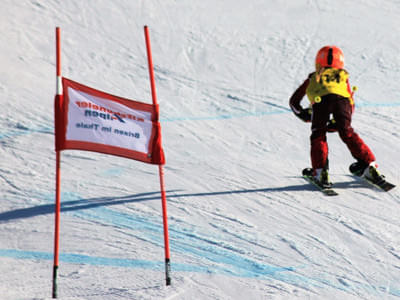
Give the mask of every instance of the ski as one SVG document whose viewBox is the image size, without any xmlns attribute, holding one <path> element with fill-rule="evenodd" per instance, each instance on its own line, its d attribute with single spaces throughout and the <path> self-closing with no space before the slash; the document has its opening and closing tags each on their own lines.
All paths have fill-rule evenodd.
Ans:
<svg viewBox="0 0 400 300">
<path fill-rule="evenodd" d="M 326 187 L 322 186 L 315 180 L 314 176 L 312 176 L 312 169 L 310 168 L 306 168 L 302 171 L 302 175 L 305 180 L 317 187 L 319 191 L 321 191 L 324 195 L 329 196 L 334 196 L 339 195 L 335 190 L 330 187 Z"/>
<path fill-rule="evenodd" d="M 397 186 L 387 181 L 386 179 L 382 178 L 379 181 L 375 182 L 372 180 L 363 176 L 359 176 L 355 174 L 352 175 L 362 180 L 379 190 L 386 192 L 387 192 Z"/>
<path fill-rule="evenodd" d="M 349 170 L 352 174 L 354 176 L 357 178 L 361 179 L 370 185 L 382 191 L 387 192 L 397 186 L 391 183 L 386 180 L 384 175 L 381 175 L 374 180 L 368 178 L 363 175 L 364 169 L 360 163 L 358 162 L 354 162 L 356 163 L 351 164 L 349 168 Z"/>
</svg>

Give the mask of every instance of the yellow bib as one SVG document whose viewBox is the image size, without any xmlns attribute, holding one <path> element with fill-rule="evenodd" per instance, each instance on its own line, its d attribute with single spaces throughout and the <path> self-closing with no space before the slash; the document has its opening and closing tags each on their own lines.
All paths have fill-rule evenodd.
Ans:
<svg viewBox="0 0 400 300">
<path fill-rule="evenodd" d="M 317 103 L 321 101 L 321 97 L 330 94 L 336 94 L 348 98 L 352 103 L 352 96 L 349 90 L 347 81 L 349 74 L 343 69 L 327 68 L 320 70 L 323 72 L 317 73 L 315 72 L 311 75 L 309 84 L 306 90 L 307 95 L 311 104 Z"/>
</svg>

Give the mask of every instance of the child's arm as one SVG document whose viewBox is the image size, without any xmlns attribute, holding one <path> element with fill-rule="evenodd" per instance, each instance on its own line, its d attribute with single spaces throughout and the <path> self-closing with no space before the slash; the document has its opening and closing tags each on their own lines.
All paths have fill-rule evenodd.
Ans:
<svg viewBox="0 0 400 300">
<path fill-rule="evenodd" d="M 289 101 L 289 104 L 291 109 L 296 116 L 305 122 L 310 122 L 311 120 L 311 110 L 310 108 L 304 109 L 301 105 L 300 103 L 305 95 L 306 95 L 306 90 L 308 86 L 309 82 L 309 79 L 306 79 L 300 87 L 298 87 L 291 97 Z"/>
</svg>

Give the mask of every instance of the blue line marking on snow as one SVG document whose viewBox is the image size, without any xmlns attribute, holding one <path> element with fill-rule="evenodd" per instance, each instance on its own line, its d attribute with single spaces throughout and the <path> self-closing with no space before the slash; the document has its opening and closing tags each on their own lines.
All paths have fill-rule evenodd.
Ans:
<svg viewBox="0 0 400 300">
<path fill-rule="evenodd" d="M 249 257 L 246 253 L 242 251 L 236 240 L 231 240 L 224 233 L 202 232 L 200 228 L 180 222 L 175 222 L 171 219 L 169 228 L 172 259 L 172 270 L 186 272 L 205 273 L 264 280 L 277 280 L 308 290 L 312 288 L 332 288 L 353 294 L 362 289 L 377 295 L 382 293 L 400 296 L 400 290 L 394 286 L 386 287 L 373 286 L 360 283 L 356 281 L 346 281 L 345 284 L 332 274 L 316 274 L 311 277 L 307 275 L 307 269 L 313 266 L 293 267 L 272 266 L 256 258 Z M 160 249 L 161 254 L 163 247 L 163 228 L 160 216 L 149 215 L 134 211 L 128 213 L 118 210 L 118 207 L 111 209 L 110 206 L 138 201 L 159 200 L 159 193 L 147 193 L 124 197 L 83 199 L 77 193 L 62 193 L 61 210 L 63 214 L 119 228 L 130 237 L 138 239 L 144 243 L 149 243 Z M 87 255 L 67 253 L 60 253 L 60 261 L 67 263 L 133 268 L 138 268 L 156 270 L 163 270 L 165 262 L 123 258 L 111 258 Z M 43 197 L 45 204 L 19 210 L 2 215 L 3 221 L 14 219 L 24 216 L 29 217 L 39 214 L 49 214 L 54 212 L 54 195 L 48 195 Z M 53 253 L 7 249 L 0 249 L 0 257 L 7 257 L 16 259 L 45 260 L 52 260 Z M 174 261 L 174 256 L 192 263 L 181 263 Z M 35 209 L 32 216 L 30 210 Z"/>
<path fill-rule="evenodd" d="M 152 261 L 135 259 L 112 258 L 66 253 L 61 253 L 59 259 L 62 262 L 76 264 L 85 264 L 97 266 L 108 266 L 130 268 L 135 268 L 156 270 L 160 271 L 165 269 L 165 262 L 161 261 Z M 34 251 L 26 251 L 10 249 L 0 249 L 0 256 L 16 259 L 39 260 L 53 260 L 53 253 Z M 173 263 L 173 271 L 179 271 L 203 273 L 215 273 L 220 274 L 227 273 L 222 270 L 219 272 L 210 272 L 209 268 L 203 266 L 191 265 L 187 264 Z M 284 268 L 276 268 L 270 271 L 272 273 L 283 271 L 289 271 Z"/>
<path fill-rule="evenodd" d="M 133 268 L 148 269 L 162 271 L 165 267 L 164 262 L 135 259 L 112 258 L 66 253 L 61 253 L 59 259 L 60 262 L 75 264 L 83 264 L 97 266 L 108 266 L 126 268 Z M 291 269 L 274 267 L 266 270 L 257 276 L 239 276 L 242 277 L 248 277 L 260 279 L 274 279 L 289 283 L 307 289 L 308 286 L 321 287 L 325 285 L 345 291 L 350 292 L 356 288 L 349 285 L 341 286 L 329 283 L 329 281 L 321 279 L 313 279 L 294 274 L 290 275 L 283 273 L 292 271 Z M 39 260 L 44 260 L 53 261 L 53 253 L 34 251 L 27 251 L 11 249 L 0 249 L 0 257 L 6 257 L 14 259 Z M 172 271 L 192 272 L 201 273 L 212 273 L 216 274 L 238 276 L 230 273 L 223 270 L 211 272 L 207 267 L 202 266 L 176 263 L 172 263 Z M 390 286 L 381 287 L 363 286 L 360 288 L 367 289 L 371 293 L 379 295 L 379 292 L 396 296 L 400 296 L 400 290 Z"/>
<path fill-rule="evenodd" d="M 130 268 L 135 268 L 157 270 L 163 270 L 165 267 L 165 263 L 161 261 L 157 262 L 153 261 L 134 259 L 110 258 L 84 255 L 80 254 L 75 254 L 61 253 L 59 257 L 60 261 L 65 263 L 80 264 L 84 264 L 96 266 L 108 266 Z M 33 251 L 26 251 L 10 249 L 0 249 L 0 256 L 16 259 L 39 260 L 53 260 L 53 253 Z M 206 269 L 201 267 L 179 264 L 174 264 L 174 270 L 179 271 L 206 272 Z"/>
<path fill-rule="evenodd" d="M 265 111 L 253 112 L 247 112 L 236 114 L 226 114 L 211 116 L 198 116 L 176 117 L 168 117 L 159 119 L 162 122 L 172 122 L 193 121 L 200 121 L 221 120 L 232 119 L 250 117 L 259 117 L 271 115 L 276 115 L 280 114 L 291 113 L 291 109 L 282 107 L 276 110 Z M 400 102 L 382 103 L 363 102 L 359 101 L 361 102 L 356 103 L 356 108 L 373 107 L 396 107 L 400 106 Z"/>
<path fill-rule="evenodd" d="M 269 111 L 261 112 L 253 112 L 249 113 L 233 114 L 227 114 L 212 116 L 205 116 L 203 117 L 199 116 L 187 117 L 161 118 L 160 121 L 163 122 L 169 122 L 190 121 L 200 121 L 221 120 L 232 119 L 250 117 L 259 117 L 269 115 L 273 115 L 287 113 L 291 110 L 287 109 L 287 110 L 282 109 L 280 110 Z"/>
<path fill-rule="evenodd" d="M 225 235 L 216 235 L 210 232 L 203 232 L 197 228 L 187 228 L 191 224 L 186 224 L 170 222 L 169 229 L 171 253 L 189 258 L 193 264 L 178 264 L 172 263 L 172 269 L 178 271 L 207 273 L 246 278 L 269 279 L 277 280 L 306 289 L 313 287 L 323 288 L 328 287 L 352 293 L 360 289 L 370 289 L 370 293 L 379 293 L 383 289 L 352 282 L 352 285 L 344 285 L 334 277 L 327 277 L 323 274 L 317 277 L 309 277 L 298 272 L 295 267 L 282 267 L 269 265 L 243 254 L 234 241 L 227 240 Z M 111 209 L 104 204 L 86 209 L 70 210 L 69 214 L 75 217 L 111 225 L 117 228 L 125 228 L 129 234 L 141 240 L 152 244 L 162 249 L 164 246 L 162 221 L 160 216 L 141 215 L 133 212 L 128 213 L 115 209 Z M 94 201 L 83 199 L 76 193 L 65 193 L 61 199 L 79 201 L 81 206 Z M 159 200 L 159 194 L 149 194 L 141 199 Z M 92 264 L 103 262 L 103 260 L 84 257 Z M 391 288 L 389 293 L 393 295 L 400 295 L 400 290 Z M 154 268 L 161 270 L 163 263 L 155 263 Z M 126 261 L 129 266 L 140 267 L 130 261 Z M 54 198 L 52 194 L 47 200 L 52 202 Z"/>
<path fill-rule="evenodd" d="M 123 174 L 126 171 L 122 168 L 110 168 L 103 171 L 102 171 L 101 175 L 103 176 L 110 177 L 110 176 L 115 178 Z"/>
<path fill-rule="evenodd" d="M 192 260 L 208 261 L 209 267 L 204 266 L 207 272 L 221 274 L 244 277 L 257 277 L 265 275 L 272 275 L 281 271 L 293 271 L 295 268 L 279 267 L 270 266 L 249 259 L 245 256 L 237 254 L 229 249 L 220 245 L 218 241 L 221 237 L 210 237 L 210 232 L 205 235 L 200 234 L 196 234 L 189 230 L 182 229 L 170 224 L 169 232 L 170 236 L 171 251 L 175 253 L 181 253 L 186 255 L 190 255 Z M 129 234 L 145 242 L 150 243 L 159 248 L 163 248 L 163 229 L 161 217 L 149 216 L 142 216 L 138 214 L 124 212 L 108 208 L 103 204 L 107 204 L 100 199 L 97 206 L 95 201 L 91 200 L 82 200 L 76 193 L 62 193 L 61 212 L 66 211 L 72 216 L 103 223 L 116 227 L 130 230 Z M 150 195 L 152 199 L 159 199 L 159 195 Z M 46 202 L 53 201 L 54 196 L 50 196 Z M 84 208 L 87 205 L 89 209 L 74 209 L 74 207 Z M 193 271 L 190 267 L 188 270 Z"/>
<path fill-rule="evenodd" d="M 251 117 L 259 117 L 271 115 L 276 115 L 280 114 L 291 113 L 291 110 L 289 108 L 281 107 L 279 109 L 267 111 L 251 112 L 247 112 L 235 114 L 224 114 L 212 116 L 195 116 L 173 117 L 168 117 L 160 118 L 160 122 L 172 122 L 195 121 L 203 121 L 224 120 L 240 118 Z M 36 132 L 40 132 L 48 134 L 54 134 L 54 130 L 53 125 L 45 126 L 41 128 L 15 128 L 4 132 L 0 132 L 0 140 L 30 134 Z M 400 106 L 400 102 L 378 103 L 366 102 L 360 101 L 356 103 L 356 108 L 371 107 L 396 107 Z M 278 105 L 269 104 L 274 107 Z M 115 116 L 119 119 L 119 116 Z"/>
<path fill-rule="evenodd" d="M 54 134 L 54 129 L 53 127 L 49 127 L 45 126 L 47 127 L 33 128 L 27 128 L 23 127 L 19 128 L 14 128 L 10 130 L 8 130 L 4 132 L 0 132 L 0 140 L 6 139 L 9 138 L 17 137 L 34 133 L 39 133 Z"/>
<path fill-rule="evenodd" d="M 371 107 L 396 107 L 400 106 L 400 102 L 394 102 L 382 103 L 378 103 L 362 101 L 356 103 L 356 108 Z"/>
<path fill-rule="evenodd" d="M 194 232 L 184 226 L 171 223 L 169 227 L 171 252 L 182 260 L 191 260 L 191 264 L 172 262 L 172 270 L 179 271 L 215 274 L 238 277 L 279 280 L 304 288 L 311 286 L 323 286 L 323 282 L 296 274 L 294 267 L 287 267 L 273 266 L 250 258 L 234 250 L 235 246 L 229 246 L 230 241 L 225 241 L 224 236 L 214 236 L 210 233 Z M 162 220 L 160 216 L 144 215 L 134 212 L 127 213 L 106 207 L 116 204 L 121 204 L 126 202 L 150 200 L 159 200 L 159 194 L 151 193 L 143 194 L 128 198 L 122 197 L 115 199 L 106 198 L 86 199 L 80 199 L 79 195 L 74 193 L 61 193 L 61 212 L 71 216 L 123 229 L 126 234 L 133 239 L 137 239 L 144 243 L 149 243 L 160 249 L 162 254 L 164 245 Z M 60 259 L 65 262 L 105 266 L 116 266 L 136 268 L 144 268 L 162 270 L 163 263 L 159 262 L 139 260 L 108 258 L 93 256 L 60 253 Z M 54 195 L 48 195 L 44 197 L 47 203 L 31 208 L 26 208 L 7 213 L 2 216 L 3 221 L 40 214 L 51 214 L 54 210 Z M 0 256 L 4 256 L 19 259 L 37 259 L 50 260 L 52 255 L 48 253 L 17 250 L 4 249 L 0 251 Z"/>
</svg>

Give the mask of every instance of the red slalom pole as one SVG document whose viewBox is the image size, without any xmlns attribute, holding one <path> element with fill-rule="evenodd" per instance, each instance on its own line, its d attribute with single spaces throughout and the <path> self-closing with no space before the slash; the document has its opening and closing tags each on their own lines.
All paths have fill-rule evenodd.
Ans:
<svg viewBox="0 0 400 300">
<path fill-rule="evenodd" d="M 57 298 L 57 280 L 59 261 L 59 246 L 60 224 L 60 194 L 61 184 L 60 155 L 60 151 L 56 149 L 56 179 L 55 212 L 55 221 L 54 244 L 54 252 L 53 273 L 52 296 L 53 298 Z M 56 26 L 56 77 L 57 81 L 56 86 L 55 109 L 61 104 L 63 95 L 62 91 L 61 72 L 61 49 L 60 32 L 60 28 Z M 55 120 L 55 129 L 57 126 L 57 120 Z"/>
<path fill-rule="evenodd" d="M 167 213 L 167 207 L 165 186 L 164 179 L 164 174 L 163 165 L 159 164 L 159 173 L 161 194 L 162 204 L 163 220 L 164 232 L 164 238 L 165 260 L 166 282 L 167 286 L 171 284 L 171 279 L 170 275 L 171 271 L 170 259 L 169 242 L 168 228 Z M 152 97 L 153 105 L 158 106 L 156 93 L 154 71 L 152 59 L 151 49 L 148 26 L 144 26 L 144 30 L 146 43 L 150 81 Z"/>
</svg>

